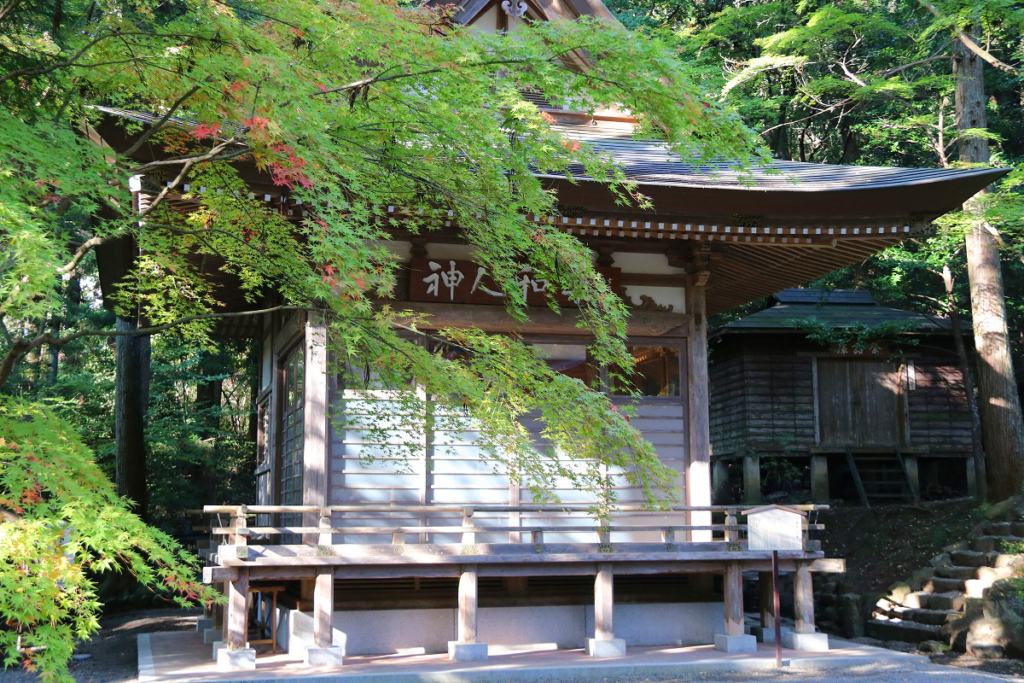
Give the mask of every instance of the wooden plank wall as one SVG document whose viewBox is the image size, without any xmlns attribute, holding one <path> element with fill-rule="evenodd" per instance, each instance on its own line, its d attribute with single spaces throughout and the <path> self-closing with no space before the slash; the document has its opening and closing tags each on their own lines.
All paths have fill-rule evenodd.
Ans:
<svg viewBox="0 0 1024 683">
<path fill-rule="evenodd" d="M 815 446 L 815 399 L 812 348 L 807 344 L 771 342 L 749 338 L 744 343 L 722 342 L 714 349 L 710 368 L 712 453 L 717 457 L 746 452 L 786 449 L 802 452 Z M 932 453 L 966 454 L 970 452 L 970 423 L 960 368 L 944 355 L 915 349 L 904 359 L 902 372 L 908 412 L 908 446 L 925 447 Z"/>
<path fill-rule="evenodd" d="M 808 447 L 814 445 L 814 397 L 811 358 L 797 355 L 783 348 L 759 348 L 755 346 L 743 349 L 743 377 L 748 444 L 756 448 L 767 444 L 789 445 L 796 447 Z"/>
<path fill-rule="evenodd" d="M 911 443 L 915 445 L 928 446 L 931 452 L 955 451 L 967 453 L 971 451 L 971 422 L 964 389 L 962 374 L 958 366 L 943 359 L 931 356 L 913 359 L 913 387 L 908 393 L 909 420 Z"/>
<path fill-rule="evenodd" d="M 741 353 L 731 353 L 720 356 L 714 353 L 709 367 L 710 387 L 710 427 L 712 455 L 737 453 L 745 449 L 748 427 L 747 422 L 745 370 L 745 356 Z"/>
<path fill-rule="evenodd" d="M 425 414 L 410 414 L 409 405 L 383 393 L 349 390 L 339 392 L 332 402 L 332 410 L 344 415 L 344 423 L 340 428 L 335 418 L 331 439 L 330 503 L 335 505 L 366 503 L 406 503 L 444 505 L 503 505 L 535 502 L 527 484 L 513 485 L 506 474 L 497 471 L 487 459 L 472 423 L 441 419 L 427 420 Z M 678 472 L 677 487 L 685 491 L 685 471 L 687 455 L 685 410 L 682 401 L 642 400 L 632 421 L 654 444 L 661 460 Z M 357 515 L 344 515 L 334 520 L 336 527 L 408 524 L 460 525 L 459 515 L 426 515 L 417 519 L 368 514 L 357 520 Z M 550 490 L 564 503 L 590 504 L 594 495 L 575 489 L 568 479 L 558 480 Z M 610 471 L 619 500 L 624 503 L 643 503 L 640 490 L 616 476 L 621 472 Z M 540 435 L 542 425 L 535 418 L 524 421 L 542 453 L 548 446 Z M 577 534 L 546 534 L 545 542 L 594 541 Z M 523 521 L 572 524 L 570 519 L 524 514 Z M 508 534 L 478 534 L 476 542 L 508 542 Z M 495 517 L 482 515 L 473 519 L 482 524 L 495 524 Z M 458 537 L 435 536 L 433 542 L 459 542 Z M 384 534 L 364 540 L 373 543 L 391 542 Z M 373 416 L 389 415 L 384 421 Z M 661 540 L 653 537 L 635 540 Z"/>
</svg>

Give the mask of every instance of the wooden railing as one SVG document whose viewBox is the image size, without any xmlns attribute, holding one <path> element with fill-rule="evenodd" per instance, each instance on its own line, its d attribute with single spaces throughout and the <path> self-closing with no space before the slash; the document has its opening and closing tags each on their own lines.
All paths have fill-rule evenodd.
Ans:
<svg viewBox="0 0 1024 683">
<path fill-rule="evenodd" d="M 476 544 L 480 535 L 507 535 L 509 544 L 523 543 L 526 536 L 534 546 L 544 545 L 545 534 L 596 534 L 598 546 L 611 545 L 614 535 L 643 532 L 659 532 L 661 544 L 695 542 L 686 538 L 710 541 L 716 533 L 726 543 L 738 543 L 745 537 L 746 525 L 740 522 L 741 512 L 757 506 L 674 506 L 658 509 L 636 506 L 618 506 L 610 514 L 595 517 L 593 507 L 581 505 L 546 506 L 542 505 L 479 505 L 469 506 L 415 505 L 343 505 L 337 506 L 220 505 L 204 507 L 204 513 L 230 516 L 230 525 L 216 524 L 210 529 L 213 535 L 227 537 L 228 545 L 245 546 L 252 539 L 262 536 L 298 535 L 305 539 L 300 545 L 327 547 L 337 545 L 369 545 L 349 541 L 347 537 L 390 536 L 392 545 L 417 544 L 410 537 L 420 536 L 420 544 L 426 544 L 427 535 L 459 536 L 463 546 Z M 318 525 L 249 525 L 249 517 L 284 514 L 318 518 Z M 461 515 L 461 524 L 386 524 L 387 517 L 412 518 L 428 515 Z M 695 512 L 707 519 L 718 513 L 725 523 L 673 524 L 655 518 L 681 515 L 690 522 Z M 334 523 L 346 519 L 350 521 L 372 519 L 382 524 L 367 526 L 341 526 Z M 550 523 L 552 515 L 566 519 L 579 514 L 579 524 Z M 805 542 L 809 531 L 821 530 L 825 527 L 810 520 L 804 523 Z M 805 505 L 793 507 L 807 513 L 825 510 L 828 506 Z M 649 518 L 642 523 L 630 523 L 625 516 Z M 336 544 L 334 537 L 341 535 L 346 540 Z"/>
</svg>

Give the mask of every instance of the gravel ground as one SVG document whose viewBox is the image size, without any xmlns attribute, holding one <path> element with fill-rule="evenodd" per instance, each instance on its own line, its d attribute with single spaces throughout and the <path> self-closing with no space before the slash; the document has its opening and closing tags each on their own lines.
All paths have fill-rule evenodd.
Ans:
<svg viewBox="0 0 1024 683">
<path fill-rule="evenodd" d="M 101 630 L 94 635 L 92 639 L 81 644 L 76 653 L 79 658 L 72 662 L 70 670 L 77 683 L 135 683 L 137 679 L 137 634 L 160 631 L 190 630 L 195 628 L 195 619 L 199 612 L 171 608 L 130 612 L 101 619 Z M 0 683 L 35 683 L 39 680 L 38 676 L 19 669 L 0 670 Z"/>
<path fill-rule="evenodd" d="M 701 673 L 666 679 L 658 679 L 657 683 L 690 682 L 727 683 L 958 683 L 984 683 L 1000 681 L 1021 681 L 1020 677 L 999 675 L 987 672 L 934 664 L 927 664 L 908 667 L 866 665 L 844 669 L 812 671 L 792 671 L 734 674 Z M 655 683 L 655 679 L 592 679 L 580 679 L 573 683 Z"/>
</svg>

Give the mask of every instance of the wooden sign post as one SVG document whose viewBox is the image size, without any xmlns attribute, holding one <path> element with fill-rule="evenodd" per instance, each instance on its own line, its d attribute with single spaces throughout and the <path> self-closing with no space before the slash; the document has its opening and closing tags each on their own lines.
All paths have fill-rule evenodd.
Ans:
<svg viewBox="0 0 1024 683">
<path fill-rule="evenodd" d="M 744 511 L 747 516 L 748 540 L 748 550 L 772 550 L 772 587 L 775 657 L 777 667 L 783 667 L 782 656 L 779 579 L 779 550 L 804 550 L 803 527 L 804 513 L 795 509 L 775 505 L 771 505 Z"/>
</svg>

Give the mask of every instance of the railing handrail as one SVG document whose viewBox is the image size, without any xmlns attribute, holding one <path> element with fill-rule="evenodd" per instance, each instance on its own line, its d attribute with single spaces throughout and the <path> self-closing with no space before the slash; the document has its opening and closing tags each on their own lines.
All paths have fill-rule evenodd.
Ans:
<svg viewBox="0 0 1024 683">
<path fill-rule="evenodd" d="M 574 504 L 570 505 L 407 505 L 374 504 L 370 505 L 344 505 L 322 506 L 298 505 L 207 505 L 202 509 L 205 514 L 251 515 L 280 513 L 287 514 L 312 514 L 327 510 L 334 512 L 417 513 L 447 513 L 471 516 L 475 513 L 502 512 L 537 513 L 550 512 L 555 513 L 594 512 L 594 506 Z M 638 505 L 622 505 L 610 509 L 608 514 L 624 513 L 662 514 L 670 512 L 723 512 L 737 514 L 746 510 L 758 509 L 762 505 L 668 506 L 661 509 Z M 829 510 L 829 505 L 789 505 L 785 507 L 805 512 L 815 512 Z"/>
</svg>

